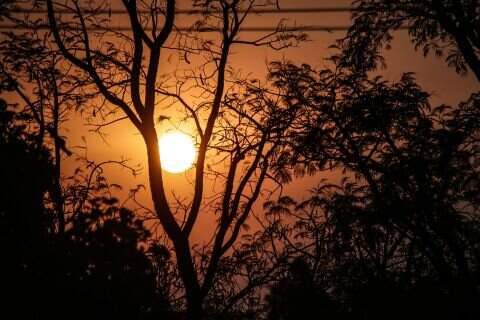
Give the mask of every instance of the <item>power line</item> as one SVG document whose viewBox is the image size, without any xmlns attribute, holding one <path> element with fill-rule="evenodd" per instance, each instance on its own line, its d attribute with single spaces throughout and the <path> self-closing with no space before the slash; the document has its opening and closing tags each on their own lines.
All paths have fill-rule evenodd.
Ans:
<svg viewBox="0 0 480 320">
<path fill-rule="evenodd" d="M 297 26 L 289 27 L 285 26 L 280 28 L 274 27 L 258 27 L 260 26 L 244 27 L 240 28 L 240 32 L 272 32 L 277 31 L 282 32 L 293 32 L 297 31 L 314 32 L 332 32 L 347 31 L 351 26 L 333 26 L 311 25 L 307 25 L 305 26 Z M 50 30 L 49 26 L 45 25 L 35 27 L 4 25 L 0 24 L 0 30 L 30 30 L 34 29 L 39 30 Z M 110 31 L 131 32 L 132 28 L 128 26 L 116 26 L 111 28 L 103 27 L 88 27 L 87 31 Z M 221 32 L 221 30 L 219 29 L 207 27 L 193 29 L 189 27 L 176 27 L 176 31 L 184 31 L 208 33 L 209 32 Z M 408 26 L 401 26 L 396 30 L 407 30 Z M 151 31 L 151 28 L 145 28 L 144 31 Z M 65 29 L 73 29 L 72 27 L 68 28 Z"/>
<path fill-rule="evenodd" d="M 280 28 L 267 26 L 265 27 L 256 26 L 248 27 L 242 27 L 239 31 L 250 32 L 260 32 L 289 31 L 291 32 L 296 31 L 309 31 L 313 32 L 318 31 L 328 32 L 345 31 L 349 29 L 349 26 L 333 26 L 311 25 L 305 26 L 296 26 L 290 27 L 284 26 Z M 49 30 L 49 25 L 42 25 L 33 27 L 23 26 L 17 26 L 5 24 L 0 24 L 0 30 L 30 30 L 34 29 L 41 30 Z M 129 26 L 117 26 L 109 28 L 105 27 L 95 27 L 87 27 L 88 31 L 106 31 L 110 30 L 127 32 L 133 29 Z M 177 27 L 176 30 L 180 31 L 203 32 L 219 32 L 222 30 L 218 29 L 209 27 L 199 28 L 194 29 L 187 27 Z M 145 28 L 146 31 L 153 30 L 150 28 Z M 71 27 L 68 29 L 72 29 Z"/>
<path fill-rule="evenodd" d="M 348 30 L 351 27 L 343 25 L 336 26 L 320 25 L 308 25 L 304 26 L 295 26 L 291 27 L 283 26 L 282 28 L 266 26 L 267 27 L 254 26 L 241 28 L 241 31 L 248 32 L 263 32 L 286 31 L 325 32 L 336 32 Z M 347 6 L 338 6 L 336 7 L 319 7 L 297 8 L 286 8 L 282 9 L 262 8 L 249 10 L 248 12 L 254 14 L 268 14 L 291 13 L 329 13 L 352 12 L 357 9 Z M 0 30 L 30 30 L 34 28 L 38 30 L 49 30 L 49 25 L 42 25 L 33 27 L 23 26 L 17 26 L 5 24 L 0 24 Z M 116 9 L 102 9 L 98 10 L 85 10 L 81 13 L 90 14 L 94 13 L 99 14 L 117 15 L 127 14 L 126 10 Z M 90 31 L 106 31 L 110 30 L 114 31 L 127 32 L 132 31 L 130 26 L 115 26 L 110 28 L 91 26 L 87 28 Z M 43 9 L 32 9 L 16 8 L 9 11 L 12 13 L 37 14 L 48 14 L 47 10 Z M 179 31 L 204 32 L 219 32 L 219 29 L 209 27 L 205 27 L 194 29 L 183 26 L 175 29 Z M 189 15 L 206 13 L 204 10 L 196 9 L 177 9 L 175 14 L 184 15 Z M 61 14 L 77 14 L 73 10 L 59 9 L 54 12 Z M 151 10 L 138 10 L 138 13 L 143 14 L 151 13 Z M 246 13 L 246 10 L 239 10 L 240 13 Z M 152 29 L 147 27 L 145 30 L 147 31 Z M 398 29 L 406 29 L 406 27 L 401 27 Z"/>
<path fill-rule="evenodd" d="M 347 6 L 339 6 L 337 7 L 319 7 L 274 9 L 272 8 L 261 8 L 249 10 L 248 12 L 254 14 L 270 14 L 293 13 L 328 13 L 351 12 L 356 10 L 354 8 Z M 118 9 L 101 9 L 97 10 L 85 10 L 81 13 L 91 14 L 92 13 L 112 15 L 116 15 L 127 14 L 126 10 Z M 33 9 L 15 8 L 10 10 L 11 13 L 38 14 L 46 14 L 48 10 L 42 9 Z M 202 14 L 206 12 L 205 10 L 197 9 L 177 9 L 175 14 L 184 15 Z M 73 10 L 58 9 L 54 12 L 61 14 L 77 14 Z M 143 14 L 147 14 L 151 13 L 151 10 L 140 9 L 137 13 Z M 246 13 L 246 10 L 238 10 L 239 13 Z"/>
<path fill-rule="evenodd" d="M 332 13 L 351 12 L 356 9 L 348 6 L 337 6 L 335 7 L 319 7 L 297 8 L 283 8 L 279 9 L 271 8 L 260 8 L 249 10 L 248 13 L 255 14 L 265 14 L 320 13 Z M 312 25 L 308 26 L 282 27 L 281 31 L 299 31 L 322 32 L 328 32 L 345 31 L 349 29 L 349 26 L 333 26 Z M 101 9 L 97 10 L 85 10 L 81 12 L 87 14 L 118 15 L 127 14 L 126 10 L 118 9 Z M 46 9 L 38 9 L 13 8 L 9 13 L 22 14 L 48 14 Z M 245 27 L 240 30 L 246 32 L 271 32 L 278 31 L 278 27 L 261 27 L 256 26 L 252 27 Z M 197 9 L 177 9 L 175 14 L 184 15 L 204 14 L 206 10 Z M 214 28 L 206 27 L 193 30 L 187 27 L 177 27 L 177 30 L 182 31 L 211 32 L 216 32 L 220 30 Z M 0 24 L 0 30 L 5 30 L 12 29 L 23 30 L 32 29 L 31 27 L 23 26 L 14 26 L 6 24 Z M 108 29 L 116 31 L 131 31 L 131 27 L 127 26 L 116 26 Z M 65 14 L 72 15 L 77 13 L 73 11 L 65 9 L 58 9 L 54 12 L 61 14 Z M 88 31 L 104 31 L 108 28 L 96 27 L 88 27 Z M 152 12 L 148 10 L 142 9 L 137 12 L 144 15 Z M 34 27 L 40 30 L 48 30 L 48 25 Z M 239 10 L 238 13 L 246 13 L 246 10 Z"/>
</svg>

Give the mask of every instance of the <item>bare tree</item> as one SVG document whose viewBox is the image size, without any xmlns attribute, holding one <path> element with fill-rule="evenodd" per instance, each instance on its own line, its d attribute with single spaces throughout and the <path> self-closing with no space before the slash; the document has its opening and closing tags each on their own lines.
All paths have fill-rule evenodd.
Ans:
<svg viewBox="0 0 480 320">
<path fill-rule="evenodd" d="M 242 26 L 251 10 L 260 6 L 277 5 L 272 1 L 236 0 L 192 1 L 203 13 L 201 19 L 193 24 L 190 32 L 181 33 L 175 25 L 175 0 L 167 0 L 164 5 L 158 1 L 122 1 L 132 29 L 124 33 L 108 27 L 108 18 L 103 18 L 97 13 L 105 4 L 96 5 L 92 0 L 82 5 L 77 1 L 62 3 L 46 0 L 50 30 L 60 51 L 92 84 L 88 89 L 90 95 L 100 94 L 104 101 L 95 111 L 106 116 L 116 115 L 119 110 L 123 113 L 108 124 L 128 119 L 143 137 L 147 153 L 150 188 L 155 215 L 171 241 L 176 257 L 176 263 L 184 286 L 187 319 L 198 319 L 202 317 L 202 304 L 214 286 L 222 257 L 232 250 L 252 210 L 253 205 L 259 198 L 266 180 L 277 180 L 284 173 L 268 171 L 270 160 L 280 155 L 284 142 L 289 136 L 289 129 L 294 123 L 296 109 L 283 109 L 276 94 L 260 88 L 258 83 L 247 81 L 238 76 L 228 62 L 234 46 L 268 46 L 274 49 L 280 49 L 294 45 L 305 39 L 304 35 L 285 32 L 281 23 L 276 31 L 253 40 L 240 37 Z M 155 120 L 167 118 L 166 107 L 173 103 L 180 104 L 195 125 L 199 142 L 195 173 L 193 199 L 182 204 L 184 215 L 179 215 L 167 198 L 167 189 L 164 182 Z M 189 239 L 201 214 L 211 214 L 216 223 L 212 240 L 198 260 Z M 192 56 L 200 61 L 198 65 L 182 75 L 162 72 L 161 57 L 170 51 L 180 52 L 187 67 Z M 220 181 L 224 187 L 212 200 L 206 201 L 205 183 L 207 174 Z M 214 31 L 215 39 L 201 38 L 197 31 Z M 59 9 L 70 11 L 74 16 L 61 19 L 55 12 Z M 210 168 L 207 163 L 210 154 L 221 161 Z M 188 97 L 195 94 L 203 101 L 190 105 Z"/>
<path fill-rule="evenodd" d="M 48 38 L 38 31 L 38 22 L 15 20 L 16 25 L 23 27 L 27 27 L 31 30 L 20 34 L 12 32 L 6 33 L 4 39 L 0 44 L 0 75 L 4 81 L 16 95 L 21 108 L 20 114 L 29 115 L 25 119 L 25 124 L 35 136 L 36 147 L 40 150 L 44 148 L 51 149 L 54 160 L 54 177 L 53 182 L 49 189 L 49 194 L 53 204 L 57 222 L 57 231 L 62 234 L 65 229 L 65 215 L 64 201 L 61 178 L 62 157 L 72 155 L 61 132 L 61 125 L 68 120 L 71 111 L 82 107 L 88 97 L 79 93 L 78 89 L 86 83 L 74 75 L 68 65 Z"/>
</svg>

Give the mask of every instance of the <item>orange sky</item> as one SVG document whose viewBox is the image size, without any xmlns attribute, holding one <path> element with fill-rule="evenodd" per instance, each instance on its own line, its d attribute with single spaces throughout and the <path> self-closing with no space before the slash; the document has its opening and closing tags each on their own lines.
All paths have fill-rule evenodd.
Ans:
<svg viewBox="0 0 480 320">
<path fill-rule="evenodd" d="M 388 68 L 380 73 L 387 79 L 394 81 L 399 79 L 401 72 L 414 71 L 418 80 L 425 90 L 433 94 L 433 103 L 437 104 L 441 103 L 454 104 L 467 97 L 472 92 L 478 89 L 478 84 L 471 74 L 465 77 L 460 77 L 441 60 L 434 57 L 424 58 L 420 52 L 415 52 L 408 39 L 406 31 L 396 32 L 392 50 L 385 52 Z M 64 126 L 63 133 L 67 136 L 70 147 L 75 150 L 74 146 L 83 145 L 81 136 L 85 137 L 88 143 L 88 155 L 91 160 L 100 161 L 110 159 L 131 159 L 132 164 L 139 163 L 144 168 L 143 173 L 134 178 L 126 171 L 114 167 L 106 171 L 111 181 L 124 185 L 127 190 L 137 184 L 147 184 L 145 150 L 141 138 L 134 128 L 126 122 L 106 128 L 108 145 L 96 134 L 89 132 L 82 119 L 77 115 Z M 326 65 L 325 58 L 334 51 L 327 48 L 338 38 L 342 36 L 342 32 L 309 32 L 310 40 L 297 48 L 292 48 L 279 52 L 274 52 L 266 48 L 232 49 L 235 53 L 231 60 L 231 65 L 260 79 L 265 79 L 266 63 L 273 60 L 284 59 L 299 63 L 308 63 L 318 68 Z M 272 15 L 256 16 L 247 21 L 247 25 L 274 25 L 281 17 L 299 25 L 348 25 L 350 20 L 349 13 L 313 13 L 311 14 L 290 14 L 286 16 Z M 177 175 L 165 173 L 167 186 L 178 194 L 189 195 L 192 189 L 185 177 L 188 173 Z M 327 6 L 345 6 L 350 4 L 347 0 L 333 1 L 284 0 L 280 2 L 282 8 L 292 7 Z M 318 176 L 298 180 L 286 187 L 286 192 L 300 198 L 306 195 L 306 191 L 318 181 Z M 193 238 L 205 238 L 201 230 L 209 227 L 208 219 L 204 219 Z M 163 61 L 160 69 L 167 73 L 176 66 Z M 69 172 L 74 165 L 73 158 L 66 160 L 65 173 Z M 149 192 L 140 199 L 150 207 Z M 188 22 L 184 16 L 177 19 L 178 26 Z M 185 1 L 181 1 L 179 7 L 186 8 Z M 162 124 L 160 130 L 168 129 L 167 124 Z M 254 33 L 247 33 L 245 37 L 255 37 Z M 257 207 L 261 207 L 262 199 Z"/>
</svg>

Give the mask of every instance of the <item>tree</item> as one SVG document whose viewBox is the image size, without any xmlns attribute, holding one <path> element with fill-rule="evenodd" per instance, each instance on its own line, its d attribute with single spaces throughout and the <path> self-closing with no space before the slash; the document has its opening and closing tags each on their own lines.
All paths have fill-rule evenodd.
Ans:
<svg viewBox="0 0 480 320">
<path fill-rule="evenodd" d="M 368 69 L 375 68 L 383 59 L 379 51 L 383 47 L 388 47 L 393 38 L 392 32 L 403 27 L 407 27 L 411 40 L 416 48 L 422 48 L 424 55 L 432 53 L 438 56 L 446 55 L 445 59 L 448 65 L 455 68 L 458 73 L 465 74 L 469 68 L 480 81 L 480 57 L 478 53 L 480 48 L 480 27 L 478 18 L 480 7 L 478 1 L 472 0 L 453 1 L 449 0 L 432 0 L 416 2 L 408 0 L 397 1 L 385 0 L 359 0 L 353 2 L 354 11 L 353 24 L 346 36 L 341 42 L 341 46 L 345 51 L 343 64 Z"/>
<path fill-rule="evenodd" d="M 448 49 L 447 63 L 463 74 L 469 67 L 478 78 L 477 1 L 426 1 L 419 3 L 407 1 L 355 1 L 354 23 L 345 37 L 338 42 L 339 54 L 332 57 L 333 69 L 315 71 L 308 65 L 275 63 L 271 75 L 277 88 L 283 88 L 284 103 L 304 108 L 300 113 L 303 121 L 291 149 L 279 158 L 281 168 L 289 162 L 297 175 L 335 169 L 345 177 L 338 183 L 322 180 L 310 199 L 300 204 L 286 197 L 266 204 L 279 240 L 283 240 L 288 251 L 309 261 L 333 299 L 346 307 L 346 312 L 354 318 L 365 317 L 370 319 L 420 317 L 475 319 L 479 312 L 474 301 L 479 296 L 478 265 L 479 226 L 478 221 L 478 125 L 478 93 L 472 94 L 468 100 L 454 107 L 445 106 L 431 107 L 428 95 L 416 83 L 412 73 L 405 73 L 397 83 L 389 83 L 378 77 L 370 78 L 368 72 L 384 62 L 379 50 L 384 46 L 389 47 L 393 31 L 406 26 L 416 47 L 422 47 L 426 55 L 432 50 L 438 55 Z"/>
<path fill-rule="evenodd" d="M 119 201 L 111 197 L 107 186 L 99 176 L 91 187 L 87 199 L 80 195 L 76 198 L 70 196 L 69 201 L 85 202 L 81 209 L 67 219 L 65 231 L 58 233 L 55 210 L 45 200 L 55 178 L 55 166 L 50 156 L 50 151 L 37 145 L 37 132 L 32 133 L 25 124 L 31 120 L 28 113 L 15 112 L 2 100 L 0 107 L 0 151 L 7 156 L 1 158 L 0 232 L 2 259 L 1 271 L 2 293 L 5 297 L 2 312 L 13 312 L 20 317 L 58 317 L 68 315 L 73 309 L 77 316 L 102 315 L 106 316 L 121 315 L 144 319 L 167 315 L 170 309 L 168 298 L 163 295 L 155 276 L 165 267 L 168 260 L 158 244 L 152 246 L 147 244 L 150 233 L 132 211 L 117 205 Z M 153 260 L 158 266 L 154 269 Z"/>
<path fill-rule="evenodd" d="M 265 180 L 269 178 L 269 164 L 283 146 L 295 112 L 283 109 L 273 100 L 258 99 L 265 92 L 241 79 L 235 79 L 233 70 L 229 65 L 229 58 L 234 46 L 268 46 L 278 49 L 294 45 L 305 36 L 282 31 L 282 25 L 274 32 L 254 40 L 246 40 L 240 37 L 241 27 L 251 10 L 257 7 L 275 5 L 269 1 L 192 1 L 203 15 L 187 33 L 178 33 L 178 42 L 168 40 L 175 31 L 175 0 L 167 0 L 164 7 L 156 1 L 148 3 L 124 0 L 123 5 L 129 18 L 131 35 L 104 26 L 109 22 L 96 13 L 103 7 L 87 2 L 88 8 L 82 7 L 76 0 L 64 6 L 48 0 L 46 4 L 50 29 L 57 45 L 64 58 L 74 65 L 91 82 L 90 95 L 99 94 L 109 105 L 105 108 L 99 108 L 97 112 L 116 114 L 119 110 L 124 115 L 111 122 L 127 119 L 138 131 L 144 140 L 147 154 L 150 190 L 156 216 L 172 243 L 177 265 L 184 285 L 188 319 L 200 319 L 202 312 L 202 304 L 214 285 L 217 272 L 223 256 L 232 249 L 260 193 Z M 169 118 L 160 104 L 161 98 L 172 100 L 181 106 L 195 125 L 199 142 L 193 196 L 190 203 L 183 205 L 185 218 L 177 217 L 167 198 L 162 172 L 155 120 Z M 196 262 L 189 238 L 196 224 L 201 210 L 212 214 L 217 213 L 212 245 L 204 249 L 203 260 Z M 200 66 L 182 77 L 173 78 L 173 83 L 167 81 L 162 71 L 160 57 L 168 50 L 179 50 L 187 66 L 191 55 L 200 57 Z M 209 173 L 220 179 L 225 187 L 214 206 L 203 209 L 205 197 L 204 184 L 207 173 L 207 155 L 216 151 L 226 169 L 221 172 L 213 171 Z M 70 21 L 60 21 L 55 13 L 57 6 L 71 11 L 74 16 Z M 200 39 L 195 32 L 203 30 L 213 31 L 220 36 L 218 40 Z M 193 93 L 192 88 L 198 91 L 203 101 L 195 105 L 189 104 L 188 95 Z M 128 44 L 133 50 L 124 50 L 122 44 Z M 230 82 L 242 87 L 227 87 Z M 109 37 L 116 40 L 100 41 Z M 245 103 L 239 95 L 245 95 Z"/>
<path fill-rule="evenodd" d="M 2 59 L 0 66 L 0 75 L 5 82 L 16 95 L 22 110 L 17 112 L 29 116 L 23 120 L 31 134 L 35 136 L 35 144 L 39 150 L 44 148 L 52 151 L 52 159 L 54 166 L 54 174 L 48 195 L 55 209 L 57 220 L 56 226 L 58 233 L 63 233 L 65 229 L 66 212 L 64 187 L 61 175 L 63 157 L 72 155 L 72 151 L 68 149 L 66 141 L 62 134 L 62 126 L 70 117 L 72 112 L 82 107 L 89 97 L 76 91 L 85 84 L 82 80 L 75 76 L 68 65 L 53 47 L 49 38 L 41 34 L 38 30 L 38 22 L 16 21 L 19 27 L 28 27 L 31 31 L 21 33 L 7 32 L 0 44 L 0 55 Z"/>
<path fill-rule="evenodd" d="M 322 291 L 322 288 L 318 287 L 315 280 L 315 276 L 312 272 L 308 263 L 301 258 L 297 258 L 291 262 L 287 275 L 272 286 L 269 295 L 267 299 L 269 303 L 269 312 L 268 319 L 290 320 L 291 319 L 304 319 L 310 317 L 315 314 L 319 315 L 323 318 L 329 318 L 338 317 L 337 308 L 326 293 Z"/>
<path fill-rule="evenodd" d="M 118 201 L 110 193 L 111 188 L 101 173 L 102 164 L 86 161 L 86 169 L 91 171 L 84 176 L 80 168 L 75 171 L 75 177 L 65 177 L 61 175 L 63 156 L 73 154 L 67 147 L 66 139 L 60 135 L 62 125 L 74 110 L 81 108 L 88 97 L 78 91 L 85 83 L 74 74 L 53 46 L 49 38 L 39 31 L 39 21 L 21 21 L 10 16 L 19 26 L 28 26 L 30 31 L 22 33 L 7 32 L 0 43 L 2 90 L 17 94 L 16 104 L 1 103 L 1 151 L 8 156 L 2 159 L 2 176 L 1 219 L 3 256 L 5 260 L 2 271 L 4 293 L 10 297 L 8 301 L 9 308 L 19 308 L 14 312 L 30 317 L 66 314 L 73 308 L 84 314 L 125 315 L 140 318 L 147 318 L 166 314 L 170 307 L 163 288 L 158 286 L 162 281 L 156 278 L 168 262 L 161 254 L 154 254 L 159 245 L 144 247 L 151 235 L 132 211 L 118 205 Z M 29 304 L 31 308 L 22 314 L 23 304 Z M 107 163 L 117 163 L 126 166 L 123 162 L 108 161 Z"/>
<path fill-rule="evenodd" d="M 3 154 L 8 155 L 2 158 L 1 174 L 2 178 L 0 203 L 1 207 L 0 212 L 2 220 L 2 244 L 19 242 L 26 245 L 17 247 L 20 254 L 30 246 L 34 246 L 42 240 L 51 227 L 48 215 L 43 212 L 43 201 L 44 195 L 51 182 L 51 161 L 48 151 L 44 149 L 37 149 L 34 143 L 34 136 L 25 132 L 25 125 L 14 124 L 16 120 L 22 120 L 23 117 L 7 109 L 8 105 L 3 98 L 0 102 L 0 145 Z M 10 247 L 6 246 L 5 254 L 11 257 L 15 256 L 15 246 Z M 14 170 L 18 164 L 23 170 Z M 14 261 L 11 263 L 20 265 L 21 261 Z M 23 201 L 24 197 L 28 197 L 31 201 Z M 29 235 L 27 239 L 22 239 L 25 234 Z M 23 230 L 22 234 L 17 232 Z"/>
<path fill-rule="evenodd" d="M 479 94 L 474 94 L 465 102 L 454 108 L 443 106 L 433 108 L 429 102 L 429 95 L 418 86 L 411 74 L 404 74 L 399 82 L 390 84 L 379 77 L 371 79 L 362 72 L 341 67 L 331 70 L 314 71 L 311 67 L 275 63 L 272 74 L 275 86 L 283 89 L 284 102 L 294 108 L 298 105 L 302 107 L 303 126 L 299 130 L 290 150 L 280 159 L 282 168 L 287 161 L 298 174 L 335 169 L 343 171 L 344 179 L 339 185 L 323 181 L 308 201 L 298 204 L 287 198 L 266 205 L 269 212 L 277 217 L 273 221 L 282 221 L 282 215 L 291 215 L 293 219 L 291 228 L 279 228 L 278 238 L 282 238 L 291 252 L 309 259 L 320 272 L 333 275 L 326 280 L 326 286 L 336 291 L 336 299 L 346 299 L 346 305 L 373 318 L 382 318 L 391 311 L 393 302 L 400 311 L 403 302 L 409 308 L 395 314 L 401 318 L 416 305 L 407 295 L 424 292 L 445 302 L 439 316 L 475 319 L 479 312 L 473 301 L 479 294 L 477 249 L 479 244 L 478 205 L 478 119 Z M 383 309 L 376 304 L 369 306 L 365 301 L 381 301 L 381 306 L 392 306 Z"/>
</svg>

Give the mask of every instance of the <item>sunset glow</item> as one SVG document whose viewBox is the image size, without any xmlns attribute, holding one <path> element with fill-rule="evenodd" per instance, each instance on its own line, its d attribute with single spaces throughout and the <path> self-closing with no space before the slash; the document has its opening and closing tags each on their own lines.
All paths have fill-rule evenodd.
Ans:
<svg viewBox="0 0 480 320">
<path fill-rule="evenodd" d="M 480 320 L 480 0 L 121 0 L 0 0 L 0 280 L 2 293 L 0 319 L 57 319 L 61 318 L 202 320 L 387 319 Z"/>
<path fill-rule="evenodd" d="M 171 173 L 180 173 L 185 171 L 191 167 L 195 159 L 196 151 L 191 137 L 181 132 L 175 131 L 171 131 L 161 136 L 159 143 L 162 168 L 164 170 Z"/>
</svg>

